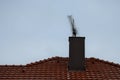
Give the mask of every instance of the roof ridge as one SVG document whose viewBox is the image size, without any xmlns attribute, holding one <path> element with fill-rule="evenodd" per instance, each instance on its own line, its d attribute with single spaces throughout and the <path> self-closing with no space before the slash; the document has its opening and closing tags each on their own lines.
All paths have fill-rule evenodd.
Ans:
<svg viewBox="0 0 120 80">
<path fill-rule="evenodd" d="M 119 67 L 120 69 L 120 64 L 108 61 L 109 60 L 105 60 L 98 58 L 91 57 L 88 59 L 93 59 L 97 61 L 98 61 L 111 65 L 116 66 L 114 67 Z"/>
<path fill-rule="evenodd" d="M 8 67 L 19 67 L 30 66 L 40 64 L 51 61 L 56 60 L 63 59 L 67 59 L 68 61 L 68 57 L 63 57 L 56 56 L 49 58 L 37 61 L 33 62 L 23 65 L 14 65 L 16 64 L 10 65 L 5 64 L 7 65 L 0 65 L 0 67 L 5 67 L 3 66 Z M 92 59 L 96 61 L 102 62 L 113 66 L 118 67 L 120 68 L 120 64 L 112 62 L 98 58 L 92 57 L 88 58 L 85 59 Z"/>
<path fill-rule="evenodd" d="M 9 65 L 5 64 L 7 65 L 0 65 L 0 67 L 24 67 L 26 65 L 20 65 L 22 64 L 18 65 L 12 64 L 13 65 Z"/>
<path fill-rule="evenodd" d="M 63 57 L 56 56 L 49 58 L 37 61 L 26 64 L 26 66 L 28 66 L 35 65 L 39 63 L 39 64 L 42 63 L 54 60 L 62 59 L 65 58 L 66 59 L 68 57 Z"/>
</svg>

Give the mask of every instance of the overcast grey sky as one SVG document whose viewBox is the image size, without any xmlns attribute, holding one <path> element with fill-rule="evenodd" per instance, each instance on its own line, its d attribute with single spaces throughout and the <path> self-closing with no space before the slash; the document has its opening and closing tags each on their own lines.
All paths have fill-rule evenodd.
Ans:
<svg viewBox="0 0 120 80">
<path fill-rule="evenodd" d="M 73 15 L 75 22 L 77 28 L 79 32 L 79 36 L 85 36 L 86 38 L 86 57 L 93 57 L 102 59 L 117 63 L 120 63 L 120 31 L 120 0 L 0 0 L 0 64 L 25 64 L 36 61 L 49 58 L 55 56 L 57 56 L 68 57 L 69 53 L 68 37 L 71 36 L 71 30 L 68 18 L 66 17 L 69 15 Z"/>
</svg>

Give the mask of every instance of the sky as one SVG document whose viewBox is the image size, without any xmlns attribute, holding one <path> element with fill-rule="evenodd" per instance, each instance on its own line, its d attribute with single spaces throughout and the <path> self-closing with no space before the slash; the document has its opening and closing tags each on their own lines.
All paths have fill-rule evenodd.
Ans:
<svg viewBox="0 0 120 80">
<path fill-rule="evenodd" d="M 89 58 L 89 57 L 93 57 L 101 59 L 120 64 L 120 35 L 119 37 L 120 31 L 120 0 L 0 0 L 0 65 L 10 64 L 9 65 L 15 64 L 17 65 L 22 64 L 26 64 L 37 61 L 49 58 L 56 56 L 64 57 L 68 57 L 69 53 L 69 45 L 68 38 L 72 35 L 69 21 L 67 16 L 71 15 L 73 16 L 75 21 L 75 25 L 77 28 L 78 32 L 78 36 L 81 36 L 86 37 L 85 40 L 85 56 Z"/>
</svg>

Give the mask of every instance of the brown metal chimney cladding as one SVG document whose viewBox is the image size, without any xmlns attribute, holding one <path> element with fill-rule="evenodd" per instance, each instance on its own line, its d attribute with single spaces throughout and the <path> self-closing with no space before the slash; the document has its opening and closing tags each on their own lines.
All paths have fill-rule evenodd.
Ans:
<svg viewBox="0 0 120 80">
<path fill-rule="evenodd" d="M 68 70 L 73 71 L 84 71 L 85 69 L 85 37 L 69 37 L 69 57 Z"/>
</svg>

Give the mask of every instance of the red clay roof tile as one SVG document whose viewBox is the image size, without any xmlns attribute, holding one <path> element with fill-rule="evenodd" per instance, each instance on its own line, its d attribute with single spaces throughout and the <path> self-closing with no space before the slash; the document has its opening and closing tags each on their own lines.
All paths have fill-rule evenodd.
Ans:
<svg viewBox="0 0 120 80">
<path fill-rule="evenodd" d="M 107 80 L 120 80 L 120 65 L 118 64 L 111 63 L 106 61 L 94 58 L 86 58 L 86 71 L 81 71 L 83 72 L 77 71 L 68 71 L 68 58 L 58 57 L 51 57 L 53 58 L 49 58 L 38 62 L 30 63 L 32 64 L 22 65 L 0 65 L 0 80 L 29 80 L 27 79 L 32 80 L 59 80 L 64 79 L 64 80 L 68 79 L 72 80 L 75 79 L 80 80 L 78 79 L 83 80 L 104 80 L 102 79 Z"/>
</svg>

